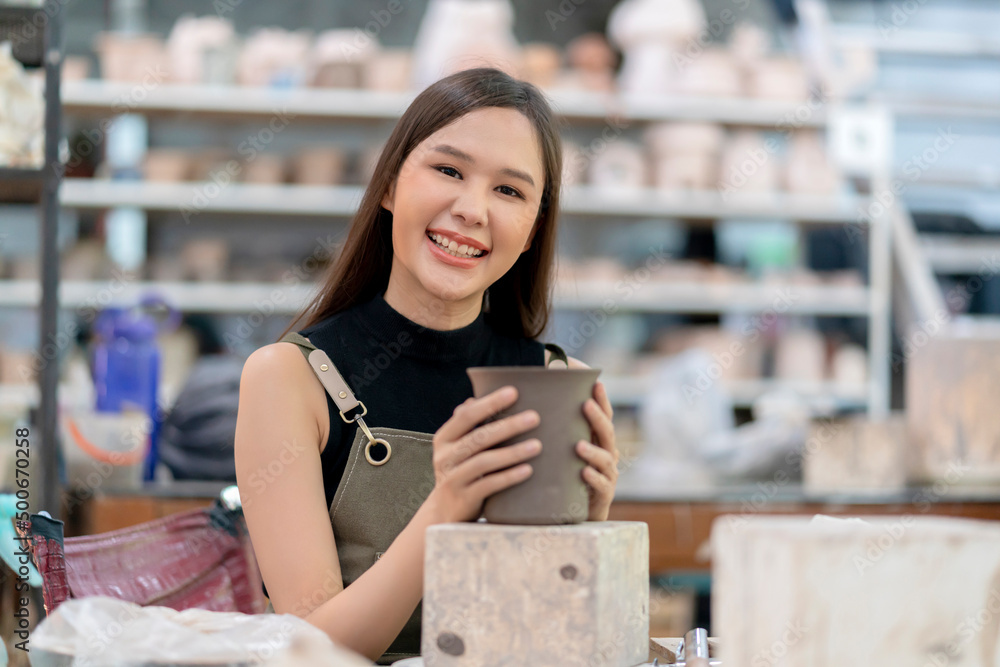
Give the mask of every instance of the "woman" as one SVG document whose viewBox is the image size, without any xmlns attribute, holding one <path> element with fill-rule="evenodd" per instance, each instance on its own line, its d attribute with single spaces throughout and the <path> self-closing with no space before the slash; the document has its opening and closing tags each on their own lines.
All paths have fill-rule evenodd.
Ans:
<svg viewBox="0 0 1000 667">
<path fill-rule="evenodd" d="M 418 652 L 425 529 L 436 523 L 476 520 L 486 496 L 527 479 L 541 443 L 531 440 L 497 450 L 489 447 L 534 428 L 540 416 L 529 410 L 477 428 L 487 418 L 515 402 L 516 390 L 509 386 L 475 400 L 465 369 L 475 365 L 547 365 L 551 353 L 566 360 L 559 347 L 535 341 L 547 323 L 554 256 L 561 166 L 560 139 L 549 106 L 537 89 L 495 69 L 467 70 L 442 79 L 420 94 L 404 113 L 385 146 L 338 259 L 306 316 L 305 328 L 251 354 L 243 369 L 235 446 L 238 483 L 255 552 L 275 612 L 297 614 L 327 632 L 338 643 L 384 663 Z M 584 409 L 594 441 L 577 443 L 590 493 L 589 519 L 605 521 L 614 491 L 618 459 L 609 401 L 600 382 Z M 569 358 L 570 368 L 586 366 Z"/>
</svg>

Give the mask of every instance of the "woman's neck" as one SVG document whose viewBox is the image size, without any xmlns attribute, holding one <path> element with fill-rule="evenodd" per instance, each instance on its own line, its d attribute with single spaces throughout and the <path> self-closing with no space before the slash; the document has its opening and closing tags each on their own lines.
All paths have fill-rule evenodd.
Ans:
<svg viewBox="0 0 1000 667">
<path fill-rule="evenodd" d="M 425 291 L 412 290 L 390 281 L 385 290 L 384 299 L 389 306 L 411 321 L 427 328 L 442 331 L 450 331 L 468 326 L 477 319 L 482 309 L 483 294 L 473 295 L 459 301 L 447 301 Z"/>
</svg>

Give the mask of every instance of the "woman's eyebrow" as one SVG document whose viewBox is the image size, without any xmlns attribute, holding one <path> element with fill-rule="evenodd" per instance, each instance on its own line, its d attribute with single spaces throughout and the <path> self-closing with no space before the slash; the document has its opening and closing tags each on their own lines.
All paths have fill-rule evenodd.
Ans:
<svg viewBox="0 0 1000 667">
<path fill-rule="evenodd" d="M 460 159 L 470 164 L 474 164 L 475 160 L 471 155 L 452 146 L 445 144 L 435 146 L 432 150 L 441 153 Z M 535 184 L 533 178 L 528 174 L 523 171 L 507 167 L 500 169 L 500 173 L 511 177 L 520 179 L 527 182 L 533 187 Z"/>
</svg>

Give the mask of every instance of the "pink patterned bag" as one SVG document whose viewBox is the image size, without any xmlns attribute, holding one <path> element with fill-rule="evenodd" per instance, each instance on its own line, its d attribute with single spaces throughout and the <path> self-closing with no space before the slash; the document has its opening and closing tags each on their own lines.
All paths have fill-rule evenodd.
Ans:
<svg viewBox="0 0 1000 667">
<path fill-rule="evenodd" d="M 181 610 L 195 608 L 217 611 L 235 611 L 251 614 L 262 613 L 266 606 L 259 572 L 240 508 L 230 509 L 217 499 L 213 505 L 204 509 L 180 513 L 131 527 L 90 536 L 63 538 L 62 522 L 37 514 L 31 515 L 33 557 L 43 580 L 43 595 L 46 612 L 50 614 L 64 599 L 104 595 L 146 606 L 155 605 Z"/>
</svg>

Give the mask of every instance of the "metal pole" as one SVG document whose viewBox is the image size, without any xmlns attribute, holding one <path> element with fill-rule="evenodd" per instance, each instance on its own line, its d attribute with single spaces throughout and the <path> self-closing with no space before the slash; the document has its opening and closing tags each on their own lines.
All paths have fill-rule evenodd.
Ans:
<svg viewBox="0 0 1000 667">
<path fill-rule="evenodd" d="M 37 442 L 40 446 L 39 486 L 40 492 L 36 508 L 46 510 L 54 518 L 61 518 L 61 498 L 58 468 L 57 390 L 59 374 L 58 315 L 59 256 L 57 244 L 59 204 L 58 193 L 63 169 L 59 161 L 58 150 L 61 134 L 60 74 L 62 61 L 61 8 L 55 0 L 47 0 L 44 9 L 46 14 L 44 62 L 45 80 L 45 160 L 42 197 L 40 209 L 41 225 L 41 288 L 39 358 L 42 362 L 38 377 L 40 401 Z"/>
<path fill-rule="evenodd" d="M 869 348 L 871 378 L 868 415 L 872 420 L 879 421 L 887 417 L 890 410 L 892 333 L 891 328 L 891 270 L 892 218 L 896 207 L 900 205 L 896 199 L 882 205 L 879 214 L 871 216 L 869 239 L 871 307 L 869 326 Z M 876 124 L 885 135 L 882 139 L 883 153 L 873 166 L 871 177 L 871 197 L 886 199 L 894 194 L 891 188 L 893 152 L 893 119 L 885 107 L 873 107 L 873 113 L 881 120 Z"/>
</svg>

